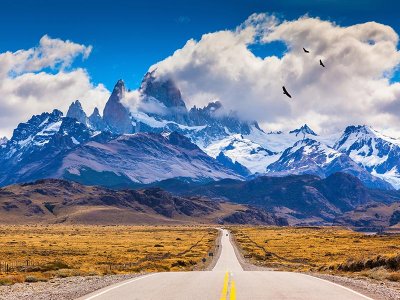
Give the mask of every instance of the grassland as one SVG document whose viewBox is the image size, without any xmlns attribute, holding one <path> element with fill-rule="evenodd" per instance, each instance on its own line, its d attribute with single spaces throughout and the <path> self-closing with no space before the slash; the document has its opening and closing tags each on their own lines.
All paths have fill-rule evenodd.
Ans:
<svg viewBox="0 0 400 300">
<path fill-rule="evenodd" d="M 400 282 L 400 235 L 367 235 L 340 228 L 317 228 L 269 227 L 232 227 L 232 231 L 236 240 L 244 255 L 254 264 L 281 270 L 331 273 L 336 274 L 361 275 L 376 279 L 387 279 Z"/>
<path fill-rule="evenodd" d="M 207 258 L 208 253 L 213 247 L 218 233 L 216 229 L 203 227 L 121 226 L 52 226 L 0 226 L 0 284 L 10 284 L 16 282 L 47 280 L 53 277 L 64 277 L 78 275 L 93 275 L 163 271 L 189 270 L 203 266 L 202 258 Z"/>
</svg>

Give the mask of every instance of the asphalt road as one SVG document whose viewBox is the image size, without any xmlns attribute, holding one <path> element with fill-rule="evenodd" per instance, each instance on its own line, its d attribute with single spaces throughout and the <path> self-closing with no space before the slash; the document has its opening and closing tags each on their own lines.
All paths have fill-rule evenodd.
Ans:
<svg viewBox="0 0 400 300">
<path fill-rule="evenodd" d="M 314 277 L 299 273 L 270 271 L 244 271 L 237 258 L 229 237 L 229 233 L 224 229 L 221 241 L 221 255 L 212 271 L 176 272 L 155 273 L 136 278 L 107 287 L 81 298 L 87 300 L 104 300 L 109 299 L 122 300 L 126 299 L 149 300 L 189 300 L 193 299 L 204 300 L 219 300 L 286 299 L 313 300 L 319 299 L 328 300 L 351 300 L 372 299 L 356 292 L 336 284 Z"/>
</svg>

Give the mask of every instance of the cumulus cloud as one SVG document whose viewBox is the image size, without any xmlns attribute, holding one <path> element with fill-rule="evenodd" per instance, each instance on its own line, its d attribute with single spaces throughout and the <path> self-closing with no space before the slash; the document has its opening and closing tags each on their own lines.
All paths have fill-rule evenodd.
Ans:
<svg viewBox="0 0 400 300">
<path fill-rule="evenodd" d="M 102 108 L 109 95 L 109 91 L 101 84 L 93 85 L 87 72 L 83 68 L 69 69 L 72 63 L 79 55 L 85 60 L 89 55 L 93 46 L 80 45 L 67 40 L 53 39 L 46 35 L 40 39 L 38 46 L 30 49 L 13 52 L 0 53 L 0 94 L 2 98 L 0 102 L 0 136 L 5 135 L 9 137 L 19 122 L 24 122 L 34 114 L 39 114 L 45 111 L 51 111 L 56 108 L 65 112 L 72 101 L 79 98 L 87 113 L 92 111 L 96 106 Z M 51 72 L 45 71 L 51 68 Z"/>
<path fill-rule="evenodd" d="M 291 21 L 280 21 L 276 17 L 264 14 L 254 14 L 234 30 L 226 30 L 206 34 L 198 41 L 191 39 L 171 56 L 151 67 L 159 77 L 172 77 L 180 88 L 185 99 L 190 105 L 204 105 L 211 100 L 219 99 L 226 108 L 236 110 L 247 119 L 255 119 L 261 121 L 267 130 L 288 130 L 306 122 L 319 132 L 328 132 L 340 129 L 349 124 L 364 124 L 371 125 L 378 129 L 390 129 L 393 134 L 400 135 L 399 109 L 400 105 L 400 83 L 390 83 L 391 76 L 400 63 L 400 53 L 397 49 L 399 36 L 391 27 L 372 22 L 345 27 L 316 18 L 304 17 Z M 273 56 L 259 57 L 254 55 L 250 49 L 253 44 L 266 44 L 277 41 L 283 42 L 288 50 L 280 57 Z M 293 96 L 291 100 L 282 94 L 283 84 Z M 319 67 L 319 58 L 324 61 L 326 68 Z M 310 50 L 309 54 L 303 53 L 303 47 Z"/>
</svg>

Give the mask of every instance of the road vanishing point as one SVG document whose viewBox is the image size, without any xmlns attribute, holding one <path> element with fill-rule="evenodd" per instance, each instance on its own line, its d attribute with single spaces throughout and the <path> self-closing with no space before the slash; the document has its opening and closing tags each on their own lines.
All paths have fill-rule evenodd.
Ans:
<svg viewBox="0 0 400 300">
<path fill-rule="evenodd" d="M 259 299 L 266 300 L 272 299 L 325 300 L 359 300 L 372 299 L 348 288 L 331 282 L 301 273 L 273 271 L 244 271 L 236 255 L 231 241 L 230 234 L 227 230 L 222 230 L 221 245 L 222 249 L 215 267 L 210 271 L 168 272 L 155 273 L 128 280 L 112 285 L 80 298 L 79 300 L 162 300 L 245 300 Z"/>
</svg>

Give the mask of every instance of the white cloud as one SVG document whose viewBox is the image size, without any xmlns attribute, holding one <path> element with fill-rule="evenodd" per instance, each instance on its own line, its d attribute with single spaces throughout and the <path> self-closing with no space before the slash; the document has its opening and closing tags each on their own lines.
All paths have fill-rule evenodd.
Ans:
<svg viewBox="0 0 400 300">
<path fill-rule="evenodd" d="M 263 14 L 255 14 L 234 30 L 220 31 L 203 35 L 200 41 L 190 40 L 171 56 L 151 67 L 160 76 L 172 77 L 176 80 L 186 101 L 191 105 L 204 105 L 211 100 L 219 99 L 226 108 L 238 110 L 245 118 L 260 120 L 268 130 L 290 129 L 306 122 L 318 131 L 329 131 L 340 129 L 349 124 L 367 124 L 379 129 L 389 129 L 394 133 L 400 135 L 400 84 L 390 84 L 390 76 L 399 65 L 400 53 L 397 49 L 398 35 L 391 27 L 372 22 L 345 27 L 315 18 L 303 17 L 297 20 L 280 22 L 274 17 Z M 286 44 L 287 50 L 280 59 L 275 56 L 257 57 L 248 48 L 254 43 L 268 43 L 279 40 Z M 281 93 L 284 84 L 294 98 L 288 99 Z M 324 61 L 326 68 L 319 67 L 319 58 Z M 309 54 L 303 53 L 303 47 L 310 50 Z"/>
<path fill-rule="evenodd" d="M 45 35 L 40 40 L 38 47 L 14 52 L 0 53 L 0 136 L 6 135 L 10 137 L 13 129 L 21 122 L 27 121 L 34 114 L 39 114 L 45 111 L 51 111 L 56 108 L 66 112 L 70 103 L 76 99 L 80 99 L 86 112 L 90 114 L 96 105 L 101 109 L 104 105 L 109 95 L 109 91 L 101 84 L 93 85 L 87 72 L 83 68 L 70 69 L 72 62 L 80 55 L 84 60 L 89 56 L 92 47 L 58 39 L 53 39 Z M 49 68 L 53 71 L 45 72 Z"/>
</svg>

